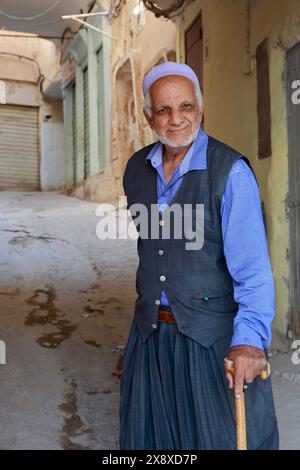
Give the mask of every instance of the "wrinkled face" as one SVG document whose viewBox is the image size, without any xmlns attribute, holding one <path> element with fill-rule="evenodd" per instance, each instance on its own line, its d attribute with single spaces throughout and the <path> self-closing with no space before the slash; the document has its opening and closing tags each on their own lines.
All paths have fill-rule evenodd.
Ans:
<svg viewBox="0 0 300 470">
<path fill-rule="evenodd" d="M 155 81 L 150 88 L 150 92 L 152 107 L 152 116 L 145 115 L 150 126 L 155 132 L 160 140 L 171 147 L 183 147 L 188 145 L 195 139 L 201 123 L 202 117 L 202 106 L 200 109 L 197 99 L 193 83 L 185 77 L 173 75 L 161 78 Z"/>
</svg>

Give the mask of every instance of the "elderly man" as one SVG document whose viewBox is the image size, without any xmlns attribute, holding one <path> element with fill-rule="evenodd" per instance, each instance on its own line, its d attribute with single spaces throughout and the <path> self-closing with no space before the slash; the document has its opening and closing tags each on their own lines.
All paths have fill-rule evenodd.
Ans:
<svg viewBox="0 0 300 470">
<path fill-rule="evenodd" d="M 248 449 L 278 449 L 279 439 L 270 378 L 263 382 L 258 376 L 265 367 L 274 311 L 274 283 L 271 269 L 256 177 L 247 158 L 223 143 L 206 134 L 201 127 L 203 108 L 202 97 L 197 77 L 189 65 L 166 62 L 154 67 L 144 76 L 143 85 L 145 117 L 158 138 L 156 142 L 139 150 L 128 160 L 123 179 L 124 188 L 130 210 L 140 203 L 148 209 L 148 219 L 138 218 L 137 228 L 140 232 L 138 240 L 139 263 L 136 280 L 137 298 L 129 336 L 124 353 L 124 364 L 120 386 L 120 449 L 200 450 L 205 449 L 234 449 L 236 445 L 234 404 L 234 395 L 239 396 L 243 391 L 244 384 L 248 384 L 246 393 Z M 184 221 L 184 214 L 172 224 L 169 217 L 170 237 L 162 236 L 167 211 L 172 205 L 192 207 L 191 221 L 194 228 L 197 224 L 197 218 L 203 217 L 203 243 L 196 249 L 187 249 L 187 235 L 175 236 L 175 231 Z M 158 228 L 158 236 L 141 236 L 142 227 L 151 220 Z M 224 370 L 224 360 L 226 356 L 233 360 L 236 373 L 234 381 Z M 158 216 L 156 220 L 153 207 L 157 209 Z M 134 221 L 138 215 L 132 210 Z"/>
</svg>

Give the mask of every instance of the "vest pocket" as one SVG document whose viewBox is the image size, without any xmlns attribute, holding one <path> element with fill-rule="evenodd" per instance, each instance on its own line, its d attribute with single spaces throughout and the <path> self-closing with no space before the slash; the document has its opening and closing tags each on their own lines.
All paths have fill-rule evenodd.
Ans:
<svg viewBox="0 0 300 470">
<path fill-rule="evenodd" d="M 191 305 L 202 310 L 207 310 L 212 311 L 216 313 L 230 313 L 238 310 L 238 305 L 234 299 L 233 293 L 232 292 L 224 294 L 222 293 L 218 295 L 215 294 L 211 295 L 207 294 L 191 295 L 190 300 Z"/>
</svg>

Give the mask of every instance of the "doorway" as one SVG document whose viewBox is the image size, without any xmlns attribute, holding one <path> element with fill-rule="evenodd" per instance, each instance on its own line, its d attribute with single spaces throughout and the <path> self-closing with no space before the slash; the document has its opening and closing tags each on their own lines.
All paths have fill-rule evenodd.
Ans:
<svg viewBox="0 0 300 470">
<path fill-rule="evenodd" d="M 296 337 L 300 337 L 300 103 L 298 104 L 292 98 L 294 90 L 293 86 L 296 80 L 300 80 L 300 43 L 298 43 L 287 52 L 287 86 L 288 94 L 287 101 L 288 123 L 288 143 L 289 165 L 289 189 L 288 202 L 290 230 L 290 316 L 289 320 L 290 324 L 289 329 L 291 329 Z"/>
</svg>

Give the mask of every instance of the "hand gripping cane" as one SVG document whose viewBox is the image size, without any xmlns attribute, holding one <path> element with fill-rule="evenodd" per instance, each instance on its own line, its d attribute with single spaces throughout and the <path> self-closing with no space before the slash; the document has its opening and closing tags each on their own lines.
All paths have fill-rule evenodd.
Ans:
<svg viewBox="0 0 300 470">
<path fill-rule="evenodd" d="M 236 427 L 237 450 L 247 450 L 246 422 L 245 407 L 245 396 L 243 391 L 240 397 L 235 397 L 235 405 Z M 225 369 L 234 377 L 235 372 L 234 368 L 234 364 L 232 360 L 225 358 L 224 361 Z M 264 369 L 260 375 L 261 380 L 266 380 L 270 375 L 270 365 L 268 361 Z"/>
</svg>

